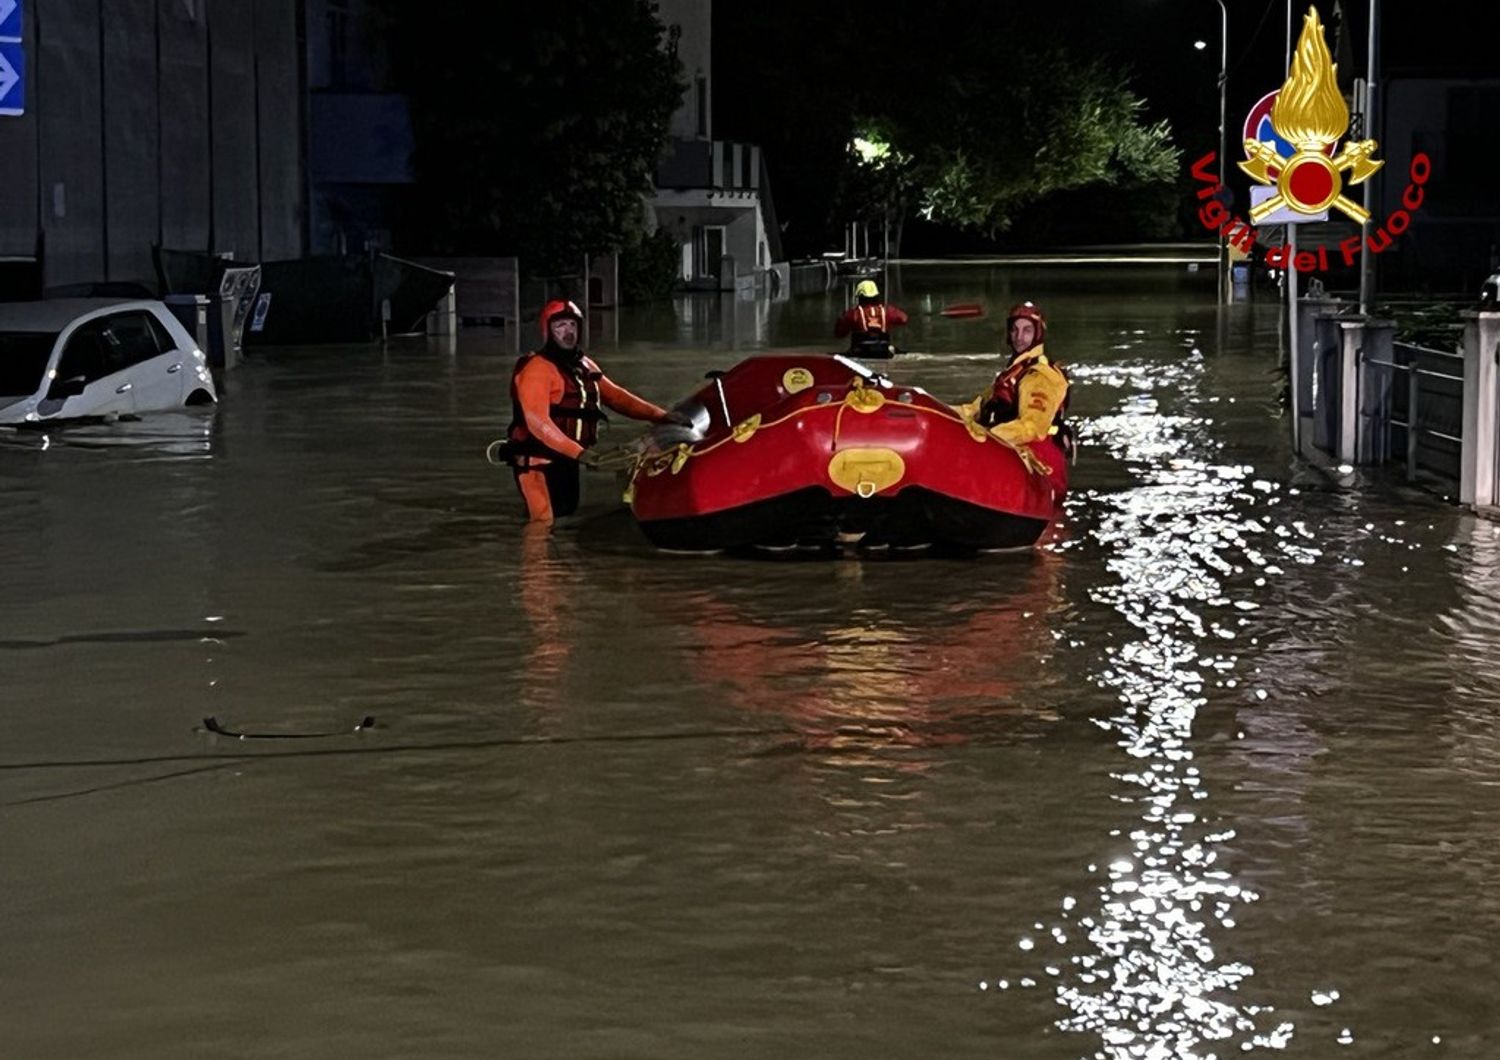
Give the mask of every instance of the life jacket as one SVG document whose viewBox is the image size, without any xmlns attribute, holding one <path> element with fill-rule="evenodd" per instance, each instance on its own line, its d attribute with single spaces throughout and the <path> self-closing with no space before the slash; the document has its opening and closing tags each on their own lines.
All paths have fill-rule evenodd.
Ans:
<svg viewBox="0 0 1500 1060">
<path fill-rule="evenodd" d="M 1022 379 L 1031 369 L 1040 364 L 1050 365 L 1062 375 L 1067 386 L 1061 403 L 1053 419 L 1049 434 L 1063 450 L 1065 456 L 1072 458 L 1074 446 L 1073 432 L 1065 420 L 1065 414 L 1071 399 L 1071 384 L 1064 366 L 1048 359 L 1044 353 L 1033 357 L 1022 355 L 996 376 L 990 396 L 981 407 L 978 420 L 981 426 L 988 428 L 1017 419 L 1019 414 L 1019 385 Z"/>
<path fill-rule="evenodd" d="M 517 394 L 517 383 L 521 373 L 535 357 L 544 359 L 561 377 L 564 389 L 561 398 L 549 407 L 548 416 L 562 432 L 585 448 L 591 447 L 597 442 L 600 422 L 607 420 L 601 409 L 599 382 L 603 375 L 583 354 L 565 361 L 544 349 L 526 354 L 519 358 L 513 371 L 511 383 L 513 418 L 507 430 L 506 458 L 513 463 L 519 458 L 534 456 L 554 457 L 558 455 L 532 436 L 526 428 L 524 413 Z"/>
<path fill-rule="evenodd" d="M 885 303 L 857 304 L 857 325 L 850 338 L 850 347 L 852 352 L 888 354 L 890 348 Z"/>
<path fill-rule="evenodd" d="M 879 337 L 884 338 L 888 336 L 886 308 L 883 303 L 863 304 L 857 306 L 859 321 L 857 334 L 863 338 Z"/>
</svg>

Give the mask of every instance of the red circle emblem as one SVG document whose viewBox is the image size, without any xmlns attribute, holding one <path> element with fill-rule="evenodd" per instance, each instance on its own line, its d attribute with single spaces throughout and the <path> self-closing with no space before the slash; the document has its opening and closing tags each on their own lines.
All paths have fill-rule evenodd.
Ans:
<svg viewBox="0 0 1500 1060">
<path fill-rule="evenodd" d="M 1294 198 L 1301 203 L 1312 204 L 1322 204 L 1330 197 L 1334 189 L 1332 178 L 1325 166 L 1314 161 L 1302 161 L 1294 164 L 1289 172 L 1287 186 Z"/>
</svg>

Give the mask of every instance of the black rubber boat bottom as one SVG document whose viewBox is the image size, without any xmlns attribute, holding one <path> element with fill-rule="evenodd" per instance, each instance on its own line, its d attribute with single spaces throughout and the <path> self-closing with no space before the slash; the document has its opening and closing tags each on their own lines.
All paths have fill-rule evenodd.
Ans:
<svg viewBox="0 0 1500 1060">
<path fill-rule="evenodd" d="M 1000 512 L 918 488 L 908 488 L 893 497 L 834 498 L 821 488 L 814 487 L 703 516 L 638 522 L 643 532 L 655 547 L 677 551 L 710 551 L 756 547 L 781 548 L 838 546 L 912 548 L 929 545 L 968 550 L 1023 548 L 1034 545 L 1048 526 L 1049 520 Z"/>
</svg>

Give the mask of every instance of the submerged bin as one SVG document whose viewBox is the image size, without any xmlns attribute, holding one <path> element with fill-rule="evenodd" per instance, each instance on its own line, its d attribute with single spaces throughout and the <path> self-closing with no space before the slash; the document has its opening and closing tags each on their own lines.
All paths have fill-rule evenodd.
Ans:
<svg viewBox="0 0 1500 1060">
<path fill-rule="evenodd" d="M 243 359 L 243 340 L 246 324 L 255 305 L 261 284 L 261 265 L 225 266 L 219 286 L 219 317 L 226 367 L 234 367 Z"/>
<path fill-rule="evenodd" d="M 212 368 L 219 373 L 236 367 L 242 359 L 244 328 L 255 303 L 260 284 L 260 266 L 224 266 L 216 294 L 169 294 L 163 300 L 173 314 L 195 338 Z"/>
</svg>

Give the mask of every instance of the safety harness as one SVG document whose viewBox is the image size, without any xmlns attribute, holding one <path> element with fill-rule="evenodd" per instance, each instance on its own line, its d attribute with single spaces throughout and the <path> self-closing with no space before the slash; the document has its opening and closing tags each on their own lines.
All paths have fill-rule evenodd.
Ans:
<svg viewBox="0 0 1500 1060">
<path fill-rule="evenodd" d="M 1045 354 L 1019 358 L 996 376 L 991 395 L 981 407 L 978 419 L 979 425 L 988 428 L 1019 418 L 1019 383 L 1028 372 L 1038 365 L 1049 365 L 1058 371 L 1068 385 L 1048 432 L 1069 460 L 1074 456 L 1074 433 L 1064 417 L 1071 400 L 1071 383 L 1065 366 L 1048 359 Z"/>
<path fill-rule="evenodd" d="M 549 418 L 563 433 L 587 449 L 597 442 L 601 424 L 608 421 L 601 408 L 599 382 L 603 375 L 581 353 L 565 360 L 545 348 L 523 355 L 516 363 L 511 382 L 513 417 L 507 431 L 507 441 L 497 449 L 495 457 L 518 468 L 531 467 L 534 458 L 557 459 L 562 458 L 529 433 L 525 425 L 525 412 L 518 397 L 518 382 L 521 374 L 534 359 L 539 357 L 548 362 L 563 380 L 563 395 L 548 407 Z"/>
</svg>

